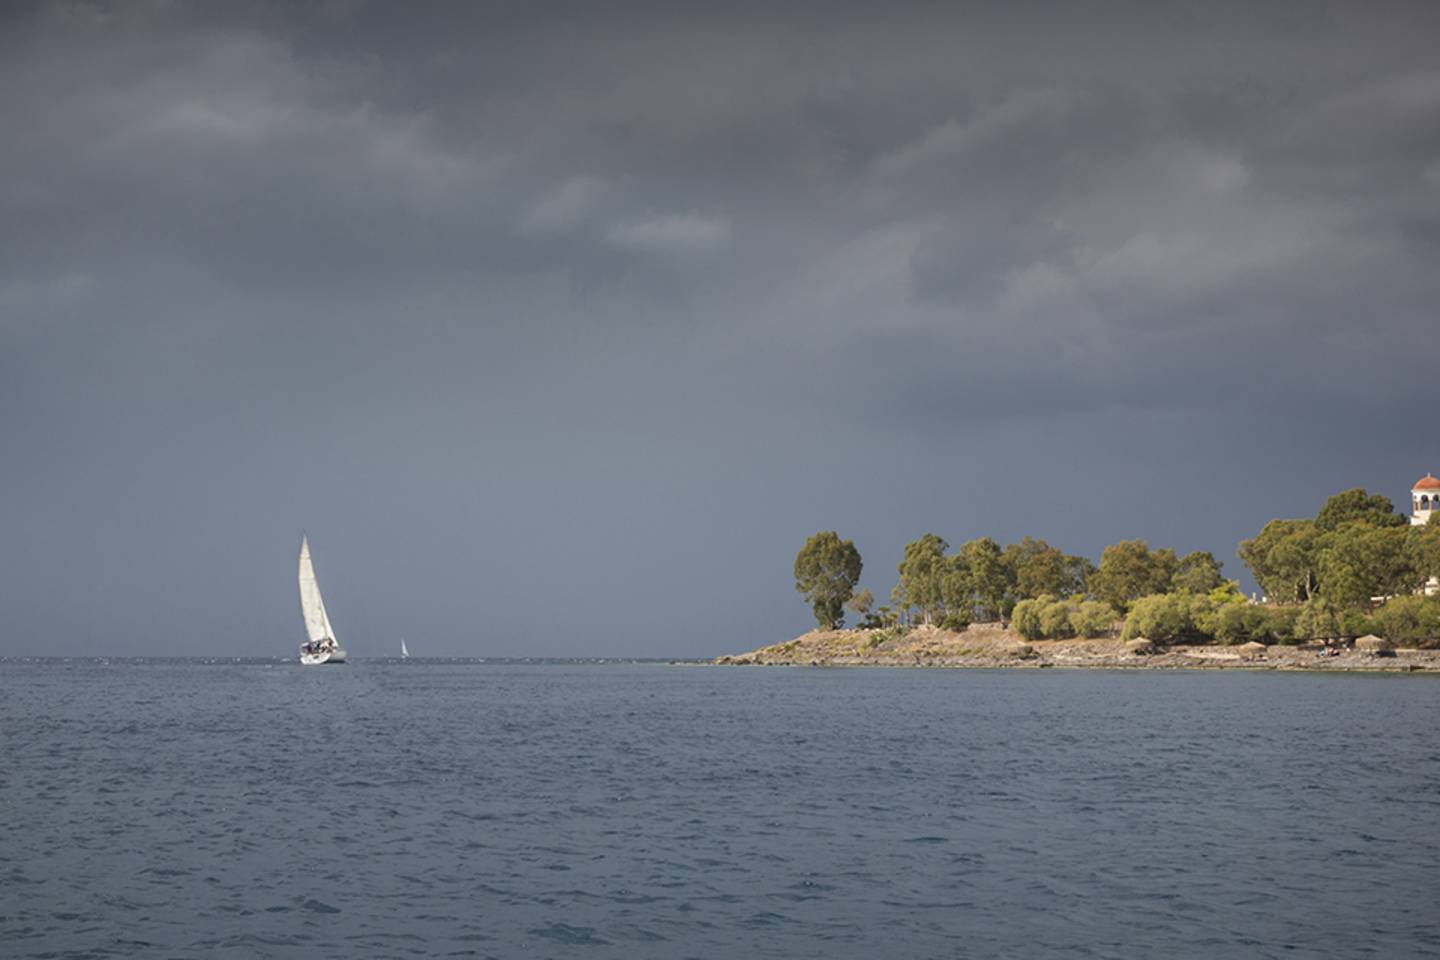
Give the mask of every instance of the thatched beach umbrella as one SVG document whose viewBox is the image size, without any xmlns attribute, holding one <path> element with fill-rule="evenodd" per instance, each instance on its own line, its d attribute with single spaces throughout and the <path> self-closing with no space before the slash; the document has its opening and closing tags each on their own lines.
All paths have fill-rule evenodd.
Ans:
<svg viewBox="0 0 1440 960">
<path fill-rule="evenodd" d="M 1392 642 L 1380 636 L 1369 634 L 1358 638 L 1354 642 L 1354 648 L 1361 653 L 1377 656 L 1393 655 L 1395 648 Z"/>
<path fill-rule="evenodd" d="M 1125 649 L 1129 654 L 1137 656 L 1144 656 L 1156 653 L 1156 647 L 1152 640 L 1145 638 L 1135 638 L 1125 643 Z"/>
<path fill-rule="evenodd" d="M 1266 654 L 1267 648 L 1265 644 L 1253 641 L 1241 645 L 1237 648 L 1238 652 L 1242 659 L 1251 660 L 1257 660 L 1264 659 Z"/>
<path fill-rule="evenodd" d="M 1019 643 L 1009 646 L 1005 651 L 1005 655 L 1010 658 L 1015 659 L 1029 659 L 1035 656 L 1034 648 L 1031 645 L 1023 643 Z"/>
</svg>

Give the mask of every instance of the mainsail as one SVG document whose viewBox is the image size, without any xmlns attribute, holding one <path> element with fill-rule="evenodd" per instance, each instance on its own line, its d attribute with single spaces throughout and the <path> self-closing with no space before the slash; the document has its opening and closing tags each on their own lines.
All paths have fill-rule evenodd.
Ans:
<svg viewBox="0 0 1440 960">
<path fill-rule="evenodd" d="M 329 621 L 315 575 L 308 545 L 308 537 L 302 536 L 302 544 L 299 559 L 299 588 L 303 618 L 310 641 L 316 643 L 327 638 L 334 639 L 338 647 L 338 642 Z"/>
<path fill-rule="evenodd" d="M 409 656 L 408 648 L 406 646 L 404 639 L 402 638 L 400 642 L 401 650 L 401 658 L 408 658 Z"/>
</svg>

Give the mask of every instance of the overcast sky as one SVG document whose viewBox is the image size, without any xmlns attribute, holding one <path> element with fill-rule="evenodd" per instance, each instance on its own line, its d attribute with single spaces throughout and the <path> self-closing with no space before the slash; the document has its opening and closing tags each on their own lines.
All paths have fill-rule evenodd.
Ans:
<svg viewBox="0 0 1440 960">
<path fill-rule="evenodd" d="M 402 635 L 418 655 L 715 655 L 792 637 L 810 622 L 789 570 L 806 535 L 832 527 L 857 543 L 876 594 L 889 592 L 903 543 L 931 530 L 951 541 L 1032 535 L 1092 557 L 1120 538 L 1217 554 L 1240 577 L 1235 545 L 1271 517 L 1312 515 L 1328 493 L 1361 485 L 1405 503 L 1411 481 L 1440 465 L 1440 3 L 743 3 L 142 3 L 5 3 L 0 42 L 0 653 L 291 655 L 302 638 L 294 571 L 301 531 L 308 531 L 336 632 L 355 655 L 395 654 Z"/>
</svg>

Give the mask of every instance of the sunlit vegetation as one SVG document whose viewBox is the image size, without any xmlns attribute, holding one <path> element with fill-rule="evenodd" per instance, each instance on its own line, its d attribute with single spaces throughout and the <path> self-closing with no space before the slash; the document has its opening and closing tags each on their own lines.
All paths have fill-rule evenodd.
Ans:
<svg viewBox="0 0 1440 960">
<path fill-rule="evenodd" d="M 839 629 L 848 610 L 860 629 L 873 631 L 867 645 L 879 646 L 918 625 L 959 632 L 974 622 L 1006 623 L 1026 641 L 1105 637 L 1142 638 L 1161 644 L 1288 644 L 1312 641 L 1340 642 L 1373 633 L 1402 646 L 1440 644 L 1440 597 L 1425 596 L 1426 586 L 1440 576 L 1440 524 L 1411 525 L 1386 497 L 1357 489 L 1331 496 L 1313 519 L 1276 519 L 1239 545 L 1237 554 L 1266 595 L 1261 603 L 1241 592 L 1236 581 L 1224 578 L 1221 563 L 1207 551 L 1179 555 L 1171 548 L 1151 548 L 1144 540 L 1123 540 L 1105 548 L 1097 564 L 1030 536 L 1004 547 L 988 536 L 970 540 L 953 549 L 944 537 L 929 532 L 905 545 L 888 605 L 877 605 L 874 591 L 859 585 L 862 562 L 855 545 L 829 530 L 811 537 L 795 558 L 795 581 L 822 629 Z"/>
</svg>

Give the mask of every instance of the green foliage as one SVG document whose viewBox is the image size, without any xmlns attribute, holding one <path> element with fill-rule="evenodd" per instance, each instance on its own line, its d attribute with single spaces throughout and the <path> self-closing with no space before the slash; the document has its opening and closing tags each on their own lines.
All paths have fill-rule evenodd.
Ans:
<svg viewBox="0 0 1440 960">
<path fill-rule="evenodd" d="M 1355 488 L 1330 497 L 1313 520 L 1272 520 L 1255 538 L 1241 542 L 1238 553 L 1269 598 L 1281 602 L 1307 602 L 1321 596 L 1336 610 L 1366 606 L 1373 598 L 1411 593 L 1429 577 L 1425 570 L 1440 570 L 1440 533 L 1429 541 L 1419 529 L 1410 527 L 1405 517 L 1395 512 L 1390 499 Z M 1329 625 L 1315 622 L 1316 612 L 1304 621 L 1304 630 L 1329 629 Z"/>
<path fill-rule="evenodd" d="M 1016 600 L 1036 598 L 1044 595 L 1067 596 L 1083 592 L 1087 576 L 1094 568 L 1086 558 L 1067 555 L 1042 540 L 1026 536 L 1018 543 L 1008 545 L 1002 553 L 1013 583 L 1013 593 Z"/>
<path fill-rule="evenodd" d="M 1382 632 L 1374 617 L 1359 609 L 1340 607 L 1326 599 L 1318 597 L 1300 607 L 1293 626 L 1293 635 L 1296 640 L 1351 640 L 1359 636 Z"/>
<path fill-rule="evenodd" d="M 1248 603 L 1232 582 L 1215 588 L 1202 595 L 1189 597 L 1189 605 L 1191 620 L 1194 626 L 1194 640 L 1211 640 L 1223 644 L 1235 644 L 1261 638 L 1256 634 L 1264 632 L 1264 614 L 1261 609 Z"/>
<path fill-rule="evenodd" d="M 1297 634 L 1296 628 L 1301 608 L 1296 606 L 1279 606 L 1275 607 L 1261 608 L 1266 614 L 1265 626 L 1269 636 L 1268 642 L 1278 644 L 1292 644 L 1300 642 L 1301 638 Z"/>
<path fill-rule="evenodd" d="M 885 629 L 877 630 L 870 635 L 866 642 L 866 646 L 872 649 L 880 646 L 888 642 L 895 641 L 902 639 L 909 633 L 910 628 L 902 624 Z"/>
<path fill-rule="evenodd" d="M 1070 622 L 1073 633 L 1080 637 L 1091 638 L 1104 636 L 1112 629 L 1117 619 L 1115 609 L 1103 601 L 1085 600 L 1076 602 L 1072 597 Z"/>
<path fill-rule="evenodd" d="M 1198 551 L 1188 554 L 1179 560 L 1171 584 L 1171 592 L 1186 592 L 1198 595 L 1207 593 L 1224 583 L 1220 563 L 1209 551 Z"/>
<path fill-rule="evenodd" d="M 1022 599 L 1013 607 L 1011 623 L 1012 628 L 1026 640 L 1036 640 L 1044 638 L 1041 625 L 1040 612 L 1054 598 L 1043 597 Z"/>
<path fill-rule="evenodd" d="M 1374 527 L 1399 527 L 1408 524 L 1407 518 L 1395 512 L 1393 504 L 1388 498 L 1378 494 L 1370 495 L 1362 488 L 1354 488 L 1330 497 L 1318 512 L 1314 522 L 1317 529 L 1323 532 L 1334 531 L 1347 524 L 1359 521 Z"/>
<path fill-rule="evenodd" d="M 1440 599 L 1415 595 L 1394 597 L 1375 610 L 1373 618 L 1383 636 L 1398 646 L 1404 647 L 1429 646 L 1440 640 Z"/>
<path fill-rule="evenodd" d="M 1227 645 L 1256 641 L 1268 644 L 1296 642 L 1296 619 L 1300 612 L 1298 607 L 1270 607 L 1249 603 L 1230 582 L 1203 595 L 1176 593 L 1151 595 L 1135 601 L 1126 619 L 1121 638 L 1128 639 L 1143 637 L 1161 643 L 1201 643 L 1214 642 Z"/>
<path fill-rule="evenodd" d="M 1410 557 L 1410 564 L 1417 580 L 1417 587 L 1432 577 L 1440 577 L 1440 522 L 1435 521 L 1432 514 L 1432 520 L 1420 526 L 1408 528 L 1410 535 L 1407 546 Z"/>
<path fill-rule="evenodd" d="M 1297 616 L 1294 631 L 1297 638 L 1304 640 L 1330 640 L 1345 637 L 1338 607 L 1324 598 L 1315 598 L 1304 605 Z"/>
<path fill-rule="evenodd" d="M 1010 572 L 1004 561 L 1003 552 L 998 544 L 988 536 L 967 542 L 961 547 L 959 553 L 967 568 L 970 591 L 981 618 L 987 620 L 1001 620 L 1005 615 L 1011 587 Z"/>
<path fill-rule="evenodd" d="M 810 604 L 819 627 L 833 629 L 843 624 L 843 607 L 851 598 L 862 569 L 862 560 L 852 541 L 842 541 L 834 531 L 822 531 L 811 536 L 797 554 L 794 564 L 795 587 Z"/>
<path fill-rule="evenodd" d="M 1348 523 L 1321 536 L 1316 555 L 1316 569 L 1318 577 L 1318 592 L 1334 604 L 1344 607 L 1365 606 L 1373 597 L 1409 593 L 1422 581 L 1415 569 L 1416 552 L 1409 544 L 1416 535 L 1410 527 L 1376 527 L 1362 521 Z"/>
<path fill-rule="evenodd" d="M 954 632 L 962 632 L 967 629 L 971 621 L 968 612 L 958 610 L 947 613 L 940 624 L 943 629 Z"/>
<path fill-rule="evenodd" d="M 903 559 L 898 566 L 899 578 L 898 588 L 902 603 L 908 607 L 918 607 L 925 622 L 930 623 L 942 606 L 942 583 L 950 567 L 944 555 L 949 546 L 944 539 L 932 533 L 926 533 L 920 538 L 907 544 L 904 549 Z"/>
<path fill-rule="evenodd" d="M 1061 639 L 1068 638 L 1074 635 L 1069 604 L 1062 602 L 1054 602 L 1044 607 L 1040 612 L 1040 625 L 1042 633 L 1045 637 L 1053 639 Z"/>
<path fill-rule="evenodd" d="M 1177 565 L 1174 551 L 1167 548 L 1151 551 L 1144 540 L 1125 540 L 1104 549 L 1099 567 L 1089 581 L 1089 592 L 1119 610 L 1126 610 L 1131 602 L 1141 597 L 1164 593 L 1169 590 Z"/>
<path fill-rule="evenodd" d="M 1113 608 L 1104 602 L 1083 600 L 1075 596 L 1065 601 L 1049 595 L 1018 601 L 1012 613 L 1011 626 L 1026 640 L 1061 639 L 1075 636 L 1096 637 L 1106 635 L 1117 619 Z"/>
<path fill-rule="evenodd" d="M 858 625 L 858 629 L 875 629 L 890 628 L 899 624 L 898 611 L 889 606 L 880 606 L 879 608 L 866 614 Z"/>
<path fill-rule="evenodd" d="M 962 620 L 967 627 L 973 618 L 974 606 L 972 581 L 965 556 L 957 554 L 948 558 L 940 582 L 940 599 L 945 612 L 945 621 L 958 622 Z"/>
<path fill-rule="evenodd" d="M 1312 596 L 1316 587 L 1315 557 L 1319 532 L 1312 520 L 1271 520 L 1255 538 L 1241 542 L 1237 554 L 1250 570 L 1256 581 L 1268 597 L 1279 602 L 1305 601 Z"/>
<path fill-rule="evenodd" d="M 864 619 L 871 613 L 875 600 L 873 593 L 869 588 L 862 588 L 846 602 L 845 607 Z"/>
<path fill-rule="evenodd" d="M 1192 598 L 1187 595 L 1159 593 L 1138 598 L 1132 603 L 1122 631 L 1122 639 L 1128 640 L 1143 637 L 1158 643 L 1176 643 L 1192 637 L 1195 633 L 1195 626 L 1191 617 L 1190 602 Z"/>
<path fill-rule="evenodd" d="M 1202 631 L 1218 643 L 1228 645 L 1244 643 L 1259 639 L 1256 634 L 1264 631 L 1265 615 L 1261 609 L 1247 604 L 1223 604 L 1212 611 L 1206 619 Z"/>
<path fill-rule="evenodd" d="M 1365 611 L 1353 609 L 1341 611 L 1339 615 L 1340 631 L 1338 635 L 1345 639 L 1351 639 L 1361 636 L 1380 633 L 1381 628 L 1373 616 Z"/>
</svg>

